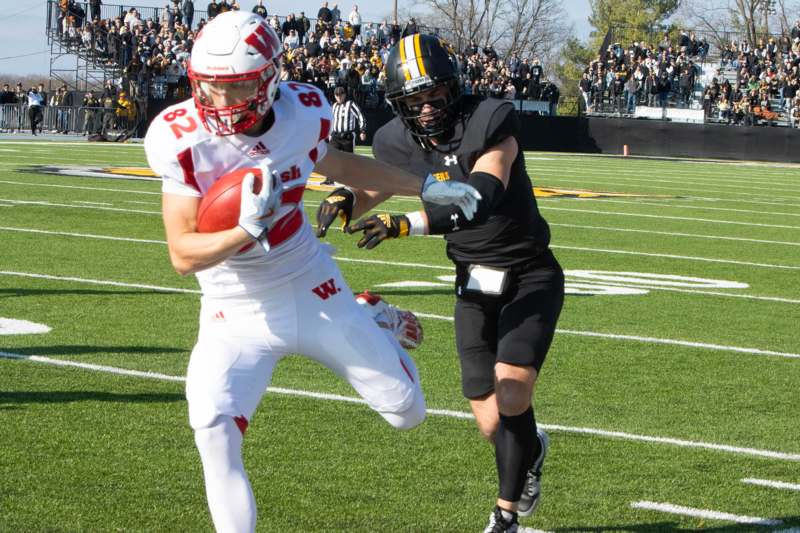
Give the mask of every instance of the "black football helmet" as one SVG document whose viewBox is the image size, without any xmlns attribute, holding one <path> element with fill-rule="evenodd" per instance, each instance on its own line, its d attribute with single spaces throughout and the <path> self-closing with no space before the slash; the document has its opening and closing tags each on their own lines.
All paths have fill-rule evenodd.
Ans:
<svg viewBox="0 0 800 533">
<path fill-rule="evenodd" d="M 462 94 L 457 60 L 450 46 L 440 38 L 432 35 L 414 34 L 401 39 L 390 51 L 386 63 L 386 99 L 393 110 L 401 119 L 412 135 L 425 146 L 429 146 L 429 138 L 447 138 L 459 117 L 460 101 Z M 405 101 L 407 97 L 442 86 L 447 87 L 449 93 L 442 99 L 426 102 L 437 110 L 433 113 L 429 113 L 423 126 L 419 119 L 423 117 L 422 106 L 409 106 Z"/>
</svg>

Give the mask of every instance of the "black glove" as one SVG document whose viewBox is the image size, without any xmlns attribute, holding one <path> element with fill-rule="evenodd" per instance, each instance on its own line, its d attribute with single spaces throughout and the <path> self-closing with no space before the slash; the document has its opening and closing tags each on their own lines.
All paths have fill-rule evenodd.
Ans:
<svg viewBox="0 0 800 533">
<path fill-rule="evenodd" d="M 346 227 L 351 220 L 355 197 L 353 192 L 345 188 L 337 188 L 320 203 L 316 214 L 317 226 L 317 237 L 325 237 L 328 229 L 338 216 L 343 222 L 342 228 Z"/>
<path fill-rule="evenodd" d="M 410 223 L 409 219 L 404 215 L 391 215 L 386 213 L 382 213 L 359 220 L 355 225 L 345 228 L 346 232 L 351 234 L 362 230 L 364 234 L 357 244 L 359 248 L 363 248 L 372 249 L 386 239 L 402 237 L 407 237 L 409 233 Z"/>
</svg>

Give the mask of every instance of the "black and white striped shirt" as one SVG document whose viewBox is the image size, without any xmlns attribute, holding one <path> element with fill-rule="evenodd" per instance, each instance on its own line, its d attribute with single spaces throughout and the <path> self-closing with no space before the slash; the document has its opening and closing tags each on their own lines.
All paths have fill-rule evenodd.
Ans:
<svg viewBox="0 0 800 533">
<path fill-rule="evenodd" d="M 347 101 L 342 104 L 336 103 L 333 105 L 332 112 L 334 118 L 332 132 L 335 133 L 366 131 L 366 122 L 362 113 L 358 106 L 352 101 Z"/>
</svg>

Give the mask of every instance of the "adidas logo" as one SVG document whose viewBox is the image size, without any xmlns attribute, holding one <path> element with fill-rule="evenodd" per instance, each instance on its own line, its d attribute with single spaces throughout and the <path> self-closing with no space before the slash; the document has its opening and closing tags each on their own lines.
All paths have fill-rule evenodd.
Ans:
<svg viewBox="0 0 800 533">
<path fill-rule="evenodd" d="M 268 155 L 271 151 L 260 141 L 248 152 L 248 156 L 253 157 L 261 155 Z"/>
</svg>

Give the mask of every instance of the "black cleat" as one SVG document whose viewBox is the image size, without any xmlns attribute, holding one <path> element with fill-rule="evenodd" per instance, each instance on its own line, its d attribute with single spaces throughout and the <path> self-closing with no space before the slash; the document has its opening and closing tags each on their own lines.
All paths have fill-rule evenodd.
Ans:
<svg viewBox="0 0 800 533">
<path fill-rule="evenodd" d="M 537 429 L 537 435 L 541 444 L 540 452 L 533 465 L 527 473 L 526 481 L 518 505 L 518 515 L 525 517 L 532 515 L 535 511 L 541 500 L 541 470 L 549 445 L 549 436 L 541 429 Z"/>
<path fill-rule="evenodd" d="M 512 513 L 511 519 L 504 518 L 501 509 L 496 506 L 489 518 L 489 523 L 482 533 L 518 533 L 519 527 L 517 517 L 517 513 Z"/>
</svg>

